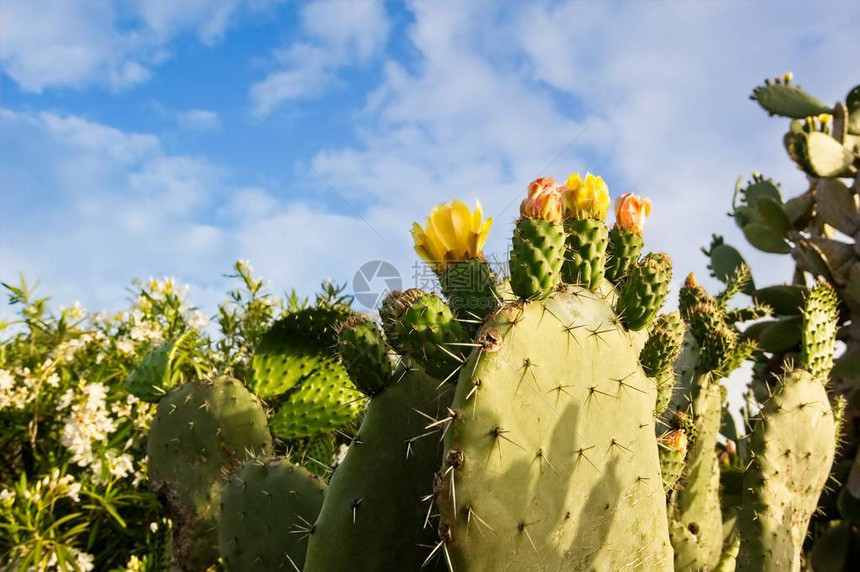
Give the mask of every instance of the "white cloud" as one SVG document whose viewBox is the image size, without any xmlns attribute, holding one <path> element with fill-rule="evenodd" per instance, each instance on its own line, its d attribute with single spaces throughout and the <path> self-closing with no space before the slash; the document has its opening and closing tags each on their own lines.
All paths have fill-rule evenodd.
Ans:
<svg viewBox="0 0 860 572">
<path fill-rule="evenodd" d="M 261 10 L 278 0 L 141 0 L 130 3 L 117 0 L 65 0 L 51 3 L 24 1 L 0 1 L 0 68 L 26 91 L 39 92 L 46 88 L 61 87 L 81 88 L 100 84 L 114 90 L 128 88 L 146 81 L 152 76 L 152 69 L 167 58 L 171 40 L 181 33 L 192 33 L 204 44 L 211 45 L 221 39 L 242 5 L 246 3 L 249 10 Z"/>
<path fill-rule="evenodd" d="M 196 109 L 192 109 L 178 113 L 178 120 L 181 125 L 189 129 L 201 131 L 216 131 L 222 128 L 222 121 L 219 115 L 215 112 L 208 110 Z"/>
<path fill-rule="evenodd" d="M 265 114 L 285 102 L 316 96 L 337 83 L 336 72 L 342 67 L 365 62 L 378 53 L 385 46 L 390 26 L 383 0 L 353 0 L 349 2 L 334 0 L 320 0 L 303 5 L 300 16 L 301 29 L 307 39 L 294 42 L 274 52 L 273 57 L 277 67 L 264 78 L 250 87 L 250 97 L 255 111 Z"/>
</svg>

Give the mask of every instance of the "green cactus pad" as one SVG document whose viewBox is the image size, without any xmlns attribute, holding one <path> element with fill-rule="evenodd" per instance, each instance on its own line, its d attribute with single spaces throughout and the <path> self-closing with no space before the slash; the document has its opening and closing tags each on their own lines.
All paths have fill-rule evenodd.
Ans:
<svg viewBox="0 0 860 572">
<path fill-rule="evenodd" d="M 221 510 L 218 522 L 218 545 L 226 571 L 274 570 L 301 570 L 304 564 L 308 538 L 312 524 L 316 520 L 323 502 L 325 485 L 317 476 L 283 459 L 255 459 L 245 463 L 227 479 L 221 494 Z"/>
<path fill-rule="evenodd" d="M 561 271 L 565 255 L 565 241 L 566 235 L 561 224 L 539 219 L 523 218 L 518 221 L 513 235 L 510 262 L 510 284 L 515 295 L 527 299 L 543 298 L 550 294 L 561 281 Z"/>
<path fill-rule="evenodd" d="M 722 236 L 714 235 L 710 248 L 704 251 L 710 260 L 708 267 L 713 277 L 724 283 L 728 282 L 741 266 L 745 266 L 746 262 L 737 249 L 730 245 L 724 244 Z M 755 288 L 754 283 L 751 278 L 748 283 L 744 286 L 744 292 L 751 295 Z"/>
<path fill-rule="evenodd" d="M 751 98 L 756 101 L 771 115 L 779 115 L 791 118 L 800 119 L 825 113 L 830 113 L 831 109 L 826 105 L 806 92 L 798 86 L 779 83 L 768 83 L 763 86 L 756 87 Z"/>
<path fill-rule="evenodd" d="M 455 317 L 447 304 L 436 295 L 413 289 L 402 293 L 393 293 L 384 304 L 386 308 L 383 325 L 387 336 L 398 351 L 411 358 L 431 375 L 445 381 L 454 381 L 457 370 L 465 360 L 469 348 L 464 346 L 471 337 L 462 323 Z"/>
<path fill-rule="evenodd" d="M 442 450 L 439 435 L 441 427 L 427 435 L 428 415 L 431 419 L 446 415 L 446 399 L 450 402 L 451 392 L 440 394 L 437 389 L 439 381 L 414 370 L 371 399 L 365 418 L 346 457 L 336 470 L 331 480 L 324 504 L 309 541 L 305 572 L 399 572 L 405 570 L 419 570 L 435 534 L 434 529 L 423 527 L 429 505 L 420 499 L 430 494 L 434 473 L 441 463 Z"/>
<path fill-rule="evenodd" d="M 621 328 L 610 303 L 583 288 L 567 286 L 544 301 L 506 306 L 477 334 L 483 348 L 476 349 L 461 374 L 452 407 L 453 420 L 445 438 L 446 454 L 435 492 L 440 511 L 439 540 L 427 566 L 448 561 L 452 570 L 671 570 L 671 551 L 666 527 L 665 500 L 656 445 L 653 412 L 657 389 L 640 368 L 637 357 L 645 340 L 644 335 Z"/>
<path fill-rule="evenodd" d="M 853 193 L 840 179 L 821 179 L 816 186 L 816 211 L 818 216 L 829 225 L 849 236 L 855 235 L 860 229 L 860 207 L 856 201 Z"/>
<path fill-rule="evenodd" d="M 459 318 L 478 322 L 497 308 L 499 300 L 495 284 L 495 277 L 487 261 L 481 257 L 473 260 L 449 262 L 439 277 L 441 288 L 452 310 Z"/>
<path fill-rule="evenodd" d="M 821 282 L 809 291 L 803 316 L 801 351 L 801 361 L 802 367 L 811 373 L 813 377 L 825 383 L 832 367 L 836 346 L 836 339 L 838 314 L 836 293 L 828 283 Z"/>
<path fill-rule="evenodd" d="M 334 458 L 337 451 L 337 443 L 334 433 L 323 432 L 309 439 L 304 454 L 304 459 L 303 464 L 308 470 L 322 477 L 326 477 L 331 471 L 334 462 Z"/>
<path fill-rule="evenodd" d="M 342 363 L 356 387 L 367 395 L 373 395 L 385 389 L 392 381 L 392 364 L 382 334 L 376 324 L 361 316 L 353 316 L 339 327 L 338 348 Z"/>
<path fill-rule="evenodd" d="M 303 318 L 293 316 L 278 320 L 261 338 L 254 352 L 251 363 L 251 375 L 247 385 L 259 397 L 266 398 L 283 394 L 293 388 L 305 377 L 310 374 L 327 359 L 312 340 L 312 335 L 297 328 L 299 322 L 309 322 L 307 315 Z"/>
<path fill-rule="evenodd" d="M 643 247 L 643 241 L 641 236 L 628 230 L 621 229 L 616 226 L 609 231 L 606 253 L 606 259 L 605 274 L 606 278 L 616 285 L 620 285 L 633 265 L 637 262 Z"/>
<path fill-rule="evenodd" d="M 738 570 L 775 571 L 800 571 L 801 550 L 811 515 L 815 510 L 820 492 L 828 478 L 835 451 L 834 420 L 825 387 L 804 370 L 796 370 L 787 375 L 775 389 L 772 397 L 763 405 L 748 445 L 753 460 L 744 477 L 744 503 L 741 518 L 741 549 L 738 558 Z"/>
<path fill-rule="evenodd" d="M 125 382 L 125 389 L 141 400 L 156 404 L 177 382 L 180 366 L 196 342 L 198 335 L 195 330 L 188 330 L 179 337 L 150 351 L 136 368 L 130 373 Z"/>
<path fill-rule="evenodd" d="M 799 315 L 804 305 L 805 288 L 799 286 L 783 285 L 776 285 L 758 289 L 754 292 L 754 299 L 757 304 L 763 305 L 772 308 L 773 312 L 778 315 Z"/>
<path fill-rule="evenodd" d="M 271 448 L 271 439 L 261 403 L 239 382 L 225 377 L 212 382 L 193 382 L 176 387 L 159 402 L 150 430 L 147 448 L 149 478 L 152 489 L 167 508 L 173 522 L 173 545 L 178 559 L 184 570 L 203 570 L 214 564 L 218 558 L 216 525 L 219 511 L 220 490 L 224 477 L 249 458 L 268 454 Z"/>
<path fill-rule="evenodd" d="M 664 253 L 650 253 L 632 267 L 627 279 L 623 284 L 617 307 L 618 313 L 628 328 L 634 330 L 640 330 L 648 325 L 662 306 L 667 296 L 672 273 L 671 261 L 668 255 Z"/>
<path fill-rule="evenodd" d="M 608 231 L 606 225 L 601 221 L 590 219 L 570 219 L 564 222 L 564 228 L 567 233 L 565 261 L 562 270 L 562 278 L 564 283 L 581 286 L 593 292 L 600 284 L 605 272 L 606 258 L 606 251 L 608 243 Z"/>
<path fill-rule="evenodd" d="M 275 403 L 277 411 L 270 420 L 273 434 L 285 439 L 309 437 L 324 431 L 332 431 L 355 419 L 362 409 L 364 397 L 355 387 L 344 369 L 339 363 L 329 360 L 317 367 L 310 376 L 303 379 L 300 386 L 295 390 L 278 399 Z"/>
<path fill-rule="evenodd" d="M 655 322 L 648 339 L 640 354 L 639 358 L 646 375 L 656 378 L 667 372 L 671 372 L 673 364 L 680 352 L 684 334 L 685 326 L 678 312 L 673 312 L 659 317 Z"/>
</svg>

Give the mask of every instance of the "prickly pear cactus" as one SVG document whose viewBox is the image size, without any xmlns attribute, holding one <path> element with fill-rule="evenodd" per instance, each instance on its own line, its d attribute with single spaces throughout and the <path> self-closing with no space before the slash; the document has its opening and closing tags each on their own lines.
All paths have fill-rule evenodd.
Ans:
<svg viewBox="0 0 860 572">
<path fill-rule="evenodd" d="M 451 395 L 450 390 L 440 393 L 438 380 L 418 371 L 400 371 L 395 374 L 388 387 L 373 394 L 363 421 L 344 459 L 332 477 L 322 510 L 310 533 L 305 572 L 367 571 L 376 572 L 419 570 L 435 535 L 433 529 L 425 527 L 426 514 L 430 506 L 430 499 L 422 500 L 429 493 L 433 475 L 441 462 L 442 449 L 439 437 L 441 429 L 428 426 L 429 420 L 444 414 Z"/>
<path fill-rule="evenodd" d="M 836 447 L 836 424 L 825 387 L 834 357 L 837 313 L 835 292 L 827 283 L 821 283 L 810 291 L 804 312 L 803 337 L 803 351 L 799 369 L 789 371 L 778 383 L 769 399 L 762 405 L 750 439 L 751 463 L 744 476 L 744 497 L 741 518 L 741 544 L 738 559 L 739 570 L 796 571 L 801 570 L 801 552 L 810 519 L 816 508 L 819 496 L 828 478 Z"/>
<path fill-rule="evenodd" d="M 182 570 L 203 570 L 215 564 L 218 556 L 216 528 L 220 505 L 220 493 L 224 477 L 249 458 L 269 454 L 272 443 L 264 411 L 259 401 L 238 381 L 226 377 L 211 381 L 197 381 L 178 386 L 160 400 L 151 426 L 147 448 L 149 480 L 153 490 L 167 509 L 173 522 L 173 546 Z"/>
<path fill-rule="evenodd" d="M 447 452 L 439 477 L 436 499 L 441 512 L 437 550 L 453 570 L 670 569 L 671 553 L 665 522 L 665 502 L 654 430 L 655 381 L 645 375 L 637 358 L 646 336 L 626 330 L 612 307 L 615 298 L 607 281 L 597 293 L 569 285 L 544 301 L 506 306 L 483 326 L 476 339 L 484 344 L 474 352 L 459 379 L 445 442 Z"/>
<path fill-rule="evenodd" d="M 323 502 L 326 485 L 315 475 L 283 458 L 270 459 L 261 458 L 247 461 L 227 479 L 221 494 L 221 508 L 218 523 L 218 546 L 225 570 L 232 571 L 265 570 L 303 570 L 308 539 Z"/>
</svg>

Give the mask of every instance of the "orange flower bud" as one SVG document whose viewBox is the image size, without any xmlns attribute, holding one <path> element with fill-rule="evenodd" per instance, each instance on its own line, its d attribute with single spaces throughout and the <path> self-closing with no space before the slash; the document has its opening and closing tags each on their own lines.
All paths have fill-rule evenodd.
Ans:
<svg viewBox="0 0 860 572">
<path fill-rule="evenodd" d="M 617 198 L 615 206 L 616 220 L 616 224 L 620 229 L 627 230 L 641 236 L 644 230 L 644 224 L 651 211 L 651 200 L 638 196 L 632 193 L 626 193 Z"/>
<path fill-rule="evenodd" d="M 553 222 L 562 222 L 562 207 L 559 189 L 555 181 L 552 177 L 544 177 L 534 181 L 529 185 L 528 196 L 521 204 L 520 208 L 520 212 L 523 217 L 537 219 L 541 219 Z"/>
</svg>

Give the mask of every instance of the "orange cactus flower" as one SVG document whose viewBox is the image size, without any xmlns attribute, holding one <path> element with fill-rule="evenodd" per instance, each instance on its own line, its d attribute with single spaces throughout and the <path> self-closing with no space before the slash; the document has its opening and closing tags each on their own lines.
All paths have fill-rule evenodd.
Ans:
<svg viewBox="0 0 860 572">
<path fill-rule="evenodd" d="M 644 224 L 651 211 L 651 200 L 638 196 L 632 193 L 626 193 L 617 198 L 615 206 L 616 225 L 623 230 L 627 230 L 641 236 L 644 230 Z"/>
<path fill-rule="evenodd" d="M 528 197 L 521 202 L 520 211 L 521 215 L 526 218 L 541 219 L 553 222 L 562 222 L 562 208 L 560 191 L 555 181 L 551 176 L 537 179 L 530 184 L 528 190 Z"/>
</svg>

